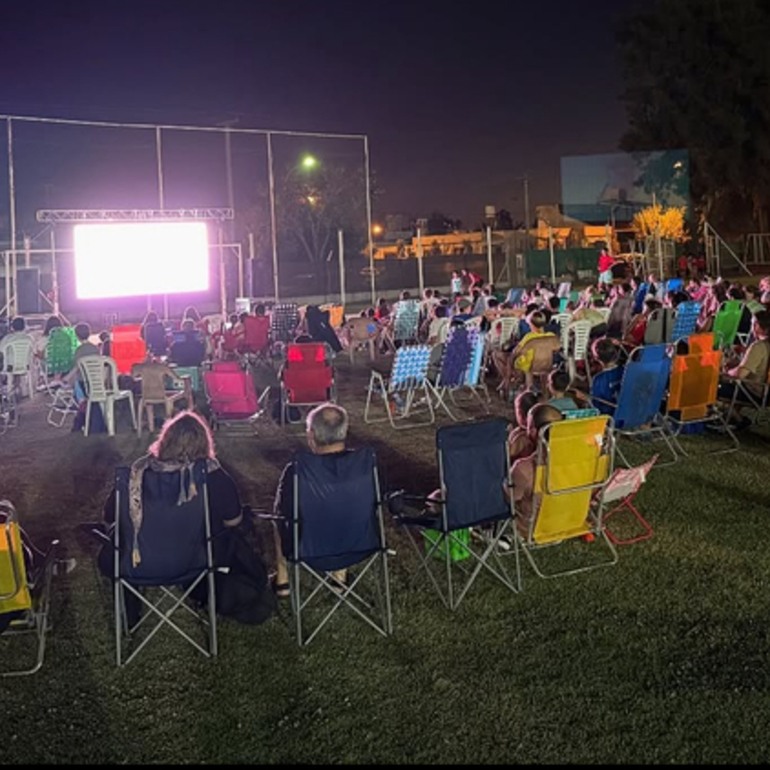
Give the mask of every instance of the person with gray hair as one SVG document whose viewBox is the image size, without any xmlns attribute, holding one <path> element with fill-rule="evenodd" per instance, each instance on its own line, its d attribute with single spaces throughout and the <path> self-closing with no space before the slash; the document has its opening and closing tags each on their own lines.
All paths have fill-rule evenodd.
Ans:
<svg viewBox="0 0 770 770">
<path fill-rule="evenodd" d="M 345 453 L 349 422 L 348 414 L 344 408 L 332 403 L 326 403 L 315 408 L 308 415 L 306 421 L 306 434 L 309 448 L 314 455 L 335 455 Z M 280 598 L 289 597 L 289 575 L 283 543 L 289 541 L 289 531 L 294 513 L 294 463 L 289 463 L 284 469 L 276 492 L 274 512 L 281 520 L 274 523 L 274 536 L 276 559 L 276 574 L 274 582 L 275 593 Z M 345 583 L 346 569 L 332 573 L 336 580 Z"/>
</svg>

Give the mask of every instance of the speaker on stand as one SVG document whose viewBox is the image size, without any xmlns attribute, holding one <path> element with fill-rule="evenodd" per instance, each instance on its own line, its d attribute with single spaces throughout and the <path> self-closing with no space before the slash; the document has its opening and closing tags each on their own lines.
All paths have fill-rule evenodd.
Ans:
<svg viewBox="0 0 770 770">
<path fill-rule="evenodd" d="M 39 268 L 18 268 L 16 272 L 16 303 L 19 315 L 32 314 L 38 314 L 41 312 L 40 305 L 40 273 Z"/>
</svg>

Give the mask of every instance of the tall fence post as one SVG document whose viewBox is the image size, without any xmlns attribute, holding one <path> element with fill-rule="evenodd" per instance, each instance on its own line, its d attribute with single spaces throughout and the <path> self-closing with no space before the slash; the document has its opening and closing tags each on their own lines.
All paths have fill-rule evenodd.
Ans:
<svg viewBox="0 0 770 770">
<path fill-rule="evenodd" d="M 344 237 L 344 233 L 341 227 L 338 231 L 338 253 L 340 277 L 340 302 L 344 309 L 346 303 L 346 293 L 345 270 Z"/>
<path fill-rule="evenodd" d="M 424 253 L 422 237 L 422 229 L 418 227 L 417 230 L 417 250 L 418 274 L 418 280 L 420 296 L 422 297 L 425 289 L 424 270 Z"/>
</svg>

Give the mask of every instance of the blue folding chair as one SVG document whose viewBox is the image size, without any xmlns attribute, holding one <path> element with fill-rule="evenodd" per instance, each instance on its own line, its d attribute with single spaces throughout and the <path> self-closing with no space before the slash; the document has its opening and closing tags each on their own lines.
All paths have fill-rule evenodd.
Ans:
<svg viewBox="0 0 770 770">
<path fill-rule="evenodd" d="M 446 607 L 453 611 L 459 606 L 480 573 L 485 570 L 516 594 L 522 591 L 518 544 L 513 528 L 514 514 L 512 499 L 505 494 L 510 472 L 506 420 L 497 419 L 442 428 L 435 434 L 441 487 L 441 499 L 431 499 L 398 493 L 390 497 L 390 508 L 398 523 L 404 526 L 417 553 L 420 563 Z M 405 515 L 406 506 L 428 502 L 428 511 L 420 516 Z M 509 573 L 504 561 L 513 557 L 514 577 Z M 480 546 L 468 534 L 469 528 L 474 528 L 481 541 Z M 438 570 L 438 560 L 443 561 L 443 576 L 435 574 Z M 430 513 L 431 506 L 439 511 Z"/>
<path fill-rule="evenodd" d="M 680 278 L 676 278 L 674 279 L 669 279 L 666 284 L 666 294 L 667 293 L 683 290 L 684 286 L 684 281 Z"/>
<path fill-rule="evenodd" d="M 697 329 L 697 323 L 701 310 L 702 306 L 700 302 L 691 301 L 682 303 L 676 308 L 676 315 L 674 324 L 668 341 L 675 342 L 687 338 L 692 334 L 696 333 Z"/>
<path fill-rule="evenodd" d="M 510 304 L 514 307 L 522 304 L 523 298 L 525 292 L 525 288 L 511 288 L 508 293 L 506 300 L 506 302 Z"/>
<path fill-rule="evenodd" d="M 649 283 L 643 283 L 639 285 L 634 298 L 633 314 L 637 315 L 641 313 L 644 307 L 644 303 L 649 287 Z"/>
<path fill-rule="evenodd" d="M 290 592 L 298 645 L 307 647 L 341 607 L 345 606 L 380 634 L 387 637 L 393 632 L 388 567 L 388 554 L 385 540 L 376 456 L 371 447 L 355 451 L 332 455 L 298 454 L 293 463 L 293 518 L 281 527 L 282 547 L 289 566 Z M 319 619 L 310 633 L 306 636 L 305 621 L 311 603 L 318 608 Z M 342 582 L 334 573 L 357 566 L 357 575 Z M 312 586 L 303 594 L 303 578 L 309 579 Z M 322 599 L 332 599 L 332 606 L 321 608 Z M 374 599 L 362 593 L 373 588 Z"/>
<path fill-rule="evenodd" d="M 658 436 L 664 441 L 672 456 L 672 462 L 659 463 L 658 467 L 674 464 L 678 457 L 670 438 L 669 429 L 663 418 L 662 409 L 671 370 L 671 351 L 666 344 L 637 347 L 630 355 L 626 364 L 616 400 L 606 399 L 597 394 L 592 396 L 593 406 L 614 417 L 614 434 L 629 438 L 651 438 Z M 617 443 L 617 453 L 628 468 L 632 467 Z M 605 385 L 611 386 L 613 379 L 609 378 Z"/>
<path fill-rule="evenodd" d="M 390 376 L 387 382 L 381 373 L 375 370 L 371 372 L 363 420 L 367 423 L 381 422 L 388 420 L 394 429 L 403 429 L 432 423 L 436 420 L 427 377 L 432 348 L 426 345 L 402 346 L 396 351 Z M 423 394 L 421 404 L 427 408 L 428 420 L 407 422 L 408 418 L 416 411 L 415 396 L 419 393 Z M 387 416 L 378 418 L 371 416 L 372 399 L 377 395 L 381 398 Z"/>
<path fill-rule="evenodd" d="M 176 632 L 208 659 L 217 656 L 216 598 L 206 463 L 197 462 L 186 479 L 184 470 L 179 475 L 145 470 L 143 482 L 143 513 L 141 525 L 135 534 L 129 506 L 129 468 L 117 468 L 115 475 L 115 523 L 112 539 L 116 647 L 118 668 L 130 664 L 164 626 Z M 204 647 L 176 622 L 174 616 L 180 609 L 202 622 L 207 642 Z M 150 618 L 157 622 L 124 660 L 126 644 L 132 641 Z M 199 587 L 205 589 L 206 617 L 188 602 Z M 181 504 L 174 502 L 180 494 L 180 484 L 185 484 L 188 490 L 195 486 L 198 493 L 187 502 Z M 132 623 L 127 610 L 126 596 L 131 596 L 139 612 Z M 148 598 L 151 590 L 159 591 L 158 600 Z"/>
<path fill-rule="evenodd" d="M 623 367 L 619 366 L 600 372 L 594 376 L 591 382 L 591 400 L 594 407 L 600 414 L 612 416 L 615 412 L 624 372 Z"/>
<path fill-rule="evenodd" d="M 436 397 L 436 408 L 442 407 L 453 421 L 457 421 L 457 417 L 453 414 L 446 402 L 448 396 L 455 406 L 459 406 L 454 395 L 461 390 L 467 388 L 489 412 L 488 404 L 489 398 L 486 384 L 481 381 L 482 365 L 484 353 L 485 335 L 476 328 L 454 327 L 450 331 L 445 346 L 438 378 L 435 386 L 430 386 Z M 484 390 L 487 398 L 486 404 L 478 392 L 479 388 Z"/>
</svg>

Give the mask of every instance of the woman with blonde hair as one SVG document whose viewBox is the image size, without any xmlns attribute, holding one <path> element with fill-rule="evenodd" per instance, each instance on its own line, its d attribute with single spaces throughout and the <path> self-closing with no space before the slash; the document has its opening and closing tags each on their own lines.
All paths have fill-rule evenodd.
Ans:
<svg viewBox="0 0 770 770">
<path fill-rule="evenodd" d="M 202 417 L 192 411 L 185 411 L 166 421 L 159 437 L 149 448 L 148 453 L 132 464 L 129 479 L 129 516 L 133 530 L 121 542 L 122 546 L 131 548 L 131 560 L 136 567 L 142 560 L 138 537 L 146 511 L 158 506 L 182 506 L 192 501 L 201 493 L 195 481 L 194 470 L 195 464 L 203 460 L 207 466 L 207 485 L 214 560 L 216 567 L 228 569 L 216 574 L 218 612 L 245 623 L 260 623 L 268 617 L 272 609 L 266 571 L 258 556 L 237 529 L 243 520 L 240 498 L 236 484 L 217 459 L 211 430 Z M 113 556 L 111 543 L 98 555 L 101 572 L 113 577 Z M 104 517 L 109 526 L 114 523 L 116 494 L 114 490 L 105 504 Z"/>
</svg>

